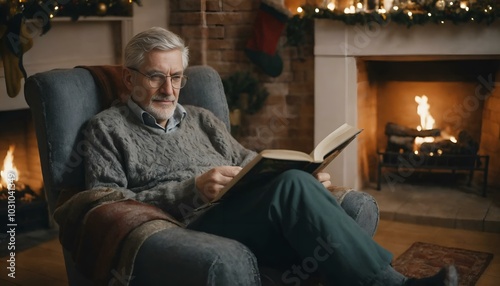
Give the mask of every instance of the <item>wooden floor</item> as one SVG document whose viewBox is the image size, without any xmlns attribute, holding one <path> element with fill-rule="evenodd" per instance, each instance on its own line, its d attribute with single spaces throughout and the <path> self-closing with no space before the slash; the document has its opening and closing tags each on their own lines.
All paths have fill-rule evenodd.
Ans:
<svg viewBox="0 0 500 286">
<path fill-rule="evenodd" d="M 492 261 L 476 285 L 481 286 L 495 286 L 500 285 L 500 234 L 438 227 L 434 227 L 382 220 L 374 240 L 393 253 L 395 257 L 403 253 L 413 242 L 418 241 L 432 243 L 450 247 L 455 247 L 487 252 L 491 252 L 495 255 Z M 54 239 L 16 254 L 16 278 L 12 279 L 7 276 L 5 264 L 8 257 L 1 257 L 0 285 L 49 286 L 59 286 L 68 285 L 61 250 L 58 241 Z"/>
</svg>

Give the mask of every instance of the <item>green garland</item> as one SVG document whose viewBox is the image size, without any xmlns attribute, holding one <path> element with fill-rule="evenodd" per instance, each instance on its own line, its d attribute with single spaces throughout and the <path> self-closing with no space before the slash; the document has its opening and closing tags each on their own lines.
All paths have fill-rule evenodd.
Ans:
<svg viewBox="0 0 500 286">
<path fill-rule="evenodd" d="M 0 24 L 5 24 L 9 25 L 11 20 L 20 17 L 25 20 L 32 19 L 43 20 L 36 25 L 42 25 L 42 32 L 45 33 L 50 29 L 50 19 L 53 17 L 69 17 L 75 21 L 80 17 L 93 16 L 132 16 L 132 3 L 136 3 L 138 6 L 142 6 L 142 0 L 80 0 L 66 1 L 44 0 L 26 0 L 24 1 L 0 1 Z"/>
<path fill-rule="evenodd" d="M 442 24 L 445 22 L 451 22 L 455 24 L 469 23 L 473 22 L 490 24 L 500 17 L 500 1 L 490 0 L 479 1 L 470 5 L 467 10 L 460 8 L 458 4 L 447 6 L 443 9 L 439 9 L 433 5 L 423 6 L 416 10 L 405 9 L 391 10 L 384 13 L 375 11 L 369 12 L 361 12 L 349 14 L 336 10 L 332 11 L 326 8 L 308 5 L 302 7 L 303 12 L 290 18 L 287 24 L 287 31 L 288 45 L 297 46 L 303 43 L 305 38 L 308 33 L 314 19 L 328 19 L 337 21 L 341 21 L 348 25 L 380 25 L 384 26 L 390 23 L 394 23 L 410 27 L 415 25 L 436 24 Z"/>
</svg>

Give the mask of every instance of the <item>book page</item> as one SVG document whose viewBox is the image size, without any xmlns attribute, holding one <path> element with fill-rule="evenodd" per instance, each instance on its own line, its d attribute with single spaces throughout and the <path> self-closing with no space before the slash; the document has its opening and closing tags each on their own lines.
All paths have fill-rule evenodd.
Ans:
<svg viewBox="0 0 500 286">
<path fill-rule="evenodd" d="M 344 124 L 338 128 L 322 140 L 316 147 L 311 154 L 311 156 L 315 162 L 320 162 L 330 153 L 347 141 L 358 134 L 362 131 L 362 129 L 358 129 L 347 124 Z"/>
<path fill-rule="evenodd" d="M 310 155 L 303 152 L 291 150 L 281 149 L 266 149 L 261 152 L 262 157 L 274 159 L 287 160 L 313 161 L 313 159 Z"/>
</svg>

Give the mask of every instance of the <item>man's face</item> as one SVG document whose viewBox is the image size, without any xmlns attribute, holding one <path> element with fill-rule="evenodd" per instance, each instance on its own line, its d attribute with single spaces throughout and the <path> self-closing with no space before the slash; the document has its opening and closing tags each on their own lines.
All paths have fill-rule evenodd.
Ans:
<svg viewBox="0 0 500 286">
<path fill-rule="evenodd" d="M 173 88 L 170 76 L 179 75 L 183 74 L 182 52 L 178 50 L 164 51 L 154 50 L 147 54 L 143 64 L 137 69 L 139 72 L 128 69 L 126 69 L 124 78 L 125 82 L 132 92 L 132 100 L 136 103 L 143 109 L 152 115 L 160 125 L 165 126 L 167 122 L 172 116 L 177 105 L 180 89 Z M 148 76 L 156 76 L 168 76 L 163 84 L 157 88 L 150 87 Z"/>
</svg>

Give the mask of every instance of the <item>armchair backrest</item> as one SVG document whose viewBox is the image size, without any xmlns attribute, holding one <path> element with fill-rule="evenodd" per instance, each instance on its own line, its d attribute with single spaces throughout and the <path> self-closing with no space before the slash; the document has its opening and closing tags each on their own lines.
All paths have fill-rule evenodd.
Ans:
<svg viewBox="0 0 500 286">
<path fill-rule="evenodd" d="M 61 189 L 83 189 L 85 185 L 84 176 L 83 159 L 85 155 L 85 144 L 81 131 L 87 121 L 96 114 L 109 106 L 103 98 L 104 94 L 102 89 L 88 70 L 84 68 L 75 68 L 71 69 L 57 69 L 32 75 L 26 80 L 24 92 L 26 100 L 32 112 L 34 121 L 44 182 L 44 188 L 50 212 L 54 211 Z M 207 66 L 193 66 L 186 69 L 185 74 L 189 77 L 186 85 L 181 91 L 179 102 L 184 105 L 196 105 L 210 110 L 224 122 L 229 130 L 228 109 L 221 78 L 215 70 Z"/>
</svg>

